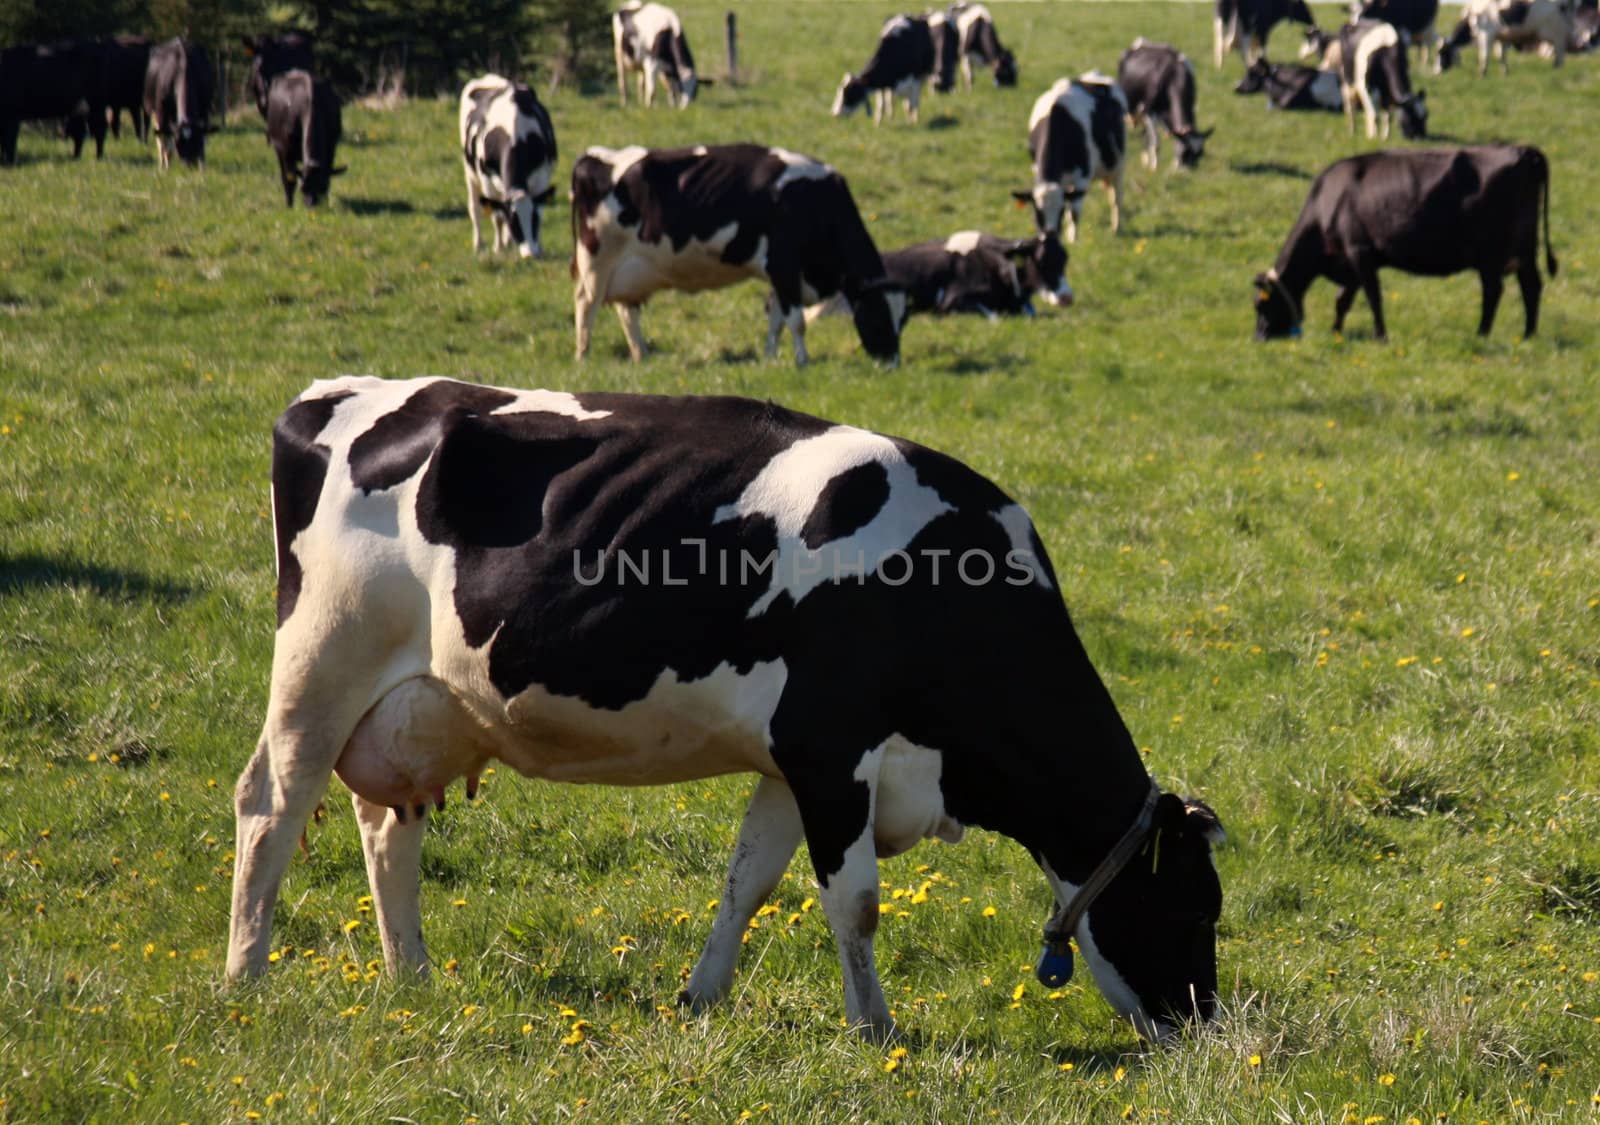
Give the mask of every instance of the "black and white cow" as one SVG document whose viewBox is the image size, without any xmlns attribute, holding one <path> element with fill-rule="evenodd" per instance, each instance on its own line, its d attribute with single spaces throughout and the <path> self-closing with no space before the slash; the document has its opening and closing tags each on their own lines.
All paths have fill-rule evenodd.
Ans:
<svg viewBox="0 0 1600 1125">
<path fill-rule="evenodd" d="M 937 36 L 927 17 L 898 14 L 883 25 L 877 47 L 865 67 L 856 74 L 844 74 L 830 111 L 834 117 L 843 117 L 853 112 L 873 96 L 873 122 L 879 124 L 892 114 L 893 100 L 897 95 L 906 102 L 908 119 L 914 123 L 918 121 L 922 86 L 931 80 L 936 89 L 948 90 L 953 83 L 955 52 L 946 45 L 950 40 L 948 20 L 941 17 Z"/>
<path fill-rule="evenodd" d="M 1033 297 L 1038 297 L 1051 305 L 1068 306 L 1075 297 L 1066 279 L 1067 253 L 1056 234 L 1038 234 L 1028 239 L 1009 239 L 977 231 L 960 231 L 944 239 L 936 239 L 882 254 L 886 277 L 906 293 L 908 313 L 924 312 L 940 315 L 965 312 L 979 313 L 995 321 L 1000 315 L 1021 314 L 1034 316 Z M 825 312 L 847 311 L 849 302 L 843 296 L 807 311 L 808 321 Z"/>
<path fill-rule="evenodd" d="M 106 127 L 106 89 L 99 45 L 87 40 L 72 40 L 55 44 L 18 46 L 0 49 L 0 166 L 15 163 L 20 126 L 25 121 L 60 119 L 67 121 L 75 158 L 80 157 L 87 134 L 94 137 L 97 157 L 103 156 Z M 73 128 L 75 120 L 82 128 Z"/>
<path fill-rule="evenodd" d="M 1159 790 L 1073 627 L 1042 543 L 1026 512 L 995 485 L 953 458 L 912 443 L 746 399 L 506 390 L 445 380 L 348 377 L 315 383 L 277 419 L 271 468 L 279 597 L 269 702 L 260 739 L 235 788 L 237 836 L 227 974 L 234 979 L 268 972 L 273 908 L 296 842 L 335 773 L 352 791 L 387 968 L 427 972 L 419 898 L 420 858 L 428 813 L 454 782 L 500 762 L 529 777 L 566 782 L 653 786 L 742 771 L 758 775 L 709 937 L 680 999 L 697 1010 L 728 996 L 743 935 L 805 840 L 841 962 L 847 1020 L 873 1039 L 892 1035 L 893 1021 L 875 967 L 880 858 L 981 826 L 1018 840 L 1041 867 L 1056 904 L 1038 974 L 1058 987 L 1071 972 L 1074 938 L 1104 997 L 1151 1040 L 1213 1015 L 1217 983 L 1214 929 L 1223 896 L 1210 851 L 1222 828 L 1209 807 Z"/>
<path fill-rule="evenodd" d="M 1354 132 L 1354 109 L 1358 103 L 1364 111 L 1367 138 L 1376 137 L 1378 109 L 1383 109 L 1383 137 L 1387 140 L 1395 110 L 1399 111 L 1402 134 L 1408 139 L 1425 138 L 1428 113 L 1424 91 L 1410 89 L 1407 50 L 1394 26 L 1384 21 L 1364 21 L 1343 27 L 1340 32 L 1342 56 L 1342 97 L 1350 131 Z"/>
<path fill-rule="evenodd" d="M 612 18 L 615 63 L 619 93 L 623 104 L 627 104 L 627 76 L 637 71 L 641 99 L 647 107 L 653 105 L 657 82 L 667 86 L 671 102 L 683 110 L 693 101 L 700 87 L 712 85 L 711 80 L 698 77 L 694 59 L 677 13 L 662 4 L 632 2 L 624 5 Z"/>
<path fill-rule="evenodd" d="M 1285 19 L 1311 26 L 1315 21 L 1304 0 L 1216 0 L 1214 23 L 1214 60 L 1217 68 L 1221 68 L 1224 56 L 1229 49 L 1237 48 L 1247 66 L 1265 55 L 1268 37 L 1275 25 Z"/>
<path fill-rule="evenodd" d="M 1334 332 L 1339 332 L 1359 287 L 1371 306 L 1377 339 L 1386 337 L 1377 270 L 1384 267 L 1435 277 L 1474 269 L 1483 287 L 1479 335 L 1490 333 L 1506 275 L 1515 271 L 1525 305 L 1527 337 L 1536 332 L 1542 282 L 1538 265 L 1540 198 L 1545 212 L 1545 252 L 1548 272 L 1554 277 L 1558 266 L 1549 243 L 1549 168 L 1543 153 L 1533 146 L 1494 146 L 1397 150 L 1358 155 L 1332 164 L 1313 182 L 1306 203 L 1272 269 L 1256 277 L 1257 340 L 1299 335 L 1307 289 L 1320 276 L 1341 286 L 1335 305 Z"/>
<path fill-rule="evenodd" d="M 342 135 L 342 112 L 340 100 L 329 84 L 301 69 L 293 69 L 272 77 L 269 85 L 266 124 L 268 140 L 277 155 L 287 206 L 292 207 L 297 184 L 305 207 L 315 207 L 328 196 L 332 177 L 346 172 L 346 167 L 334 165 L 336 148 Z"/>
<path fill-rule="evenodd" d="M 990 10 L 982 3 L 962 3 L 951 6 L 950 13 L 957 28 L 961 74 L 967 90 L 972 90 L 974 65 L 991 67 L 995 85 L 1002 87 L 1014 87 L 1018 80 L 1018 71 L 1014 53 L 1000 44 Z"/>
<path fill-rule="evenodd" d="M 1014 199 L 1031 205 L 1038 230 L 1043 233 L 1060 233 L 1065 219 L 1067 242 L 1075 242 L 1083 201 L 1093 181 L 1105 182 L 1111 202 L 1112 232 L 1120 231 L 1128 102 L 1122 90 L 1109 77 L 1091 72 L 1075 80 L 1060 79 L 1035 101 L 1028 123 L 1028 147 L 1034 163 L 1035 184 L 1031 191 L 1013 191 Z"/>
<path fill-rule="evenodd" d="M 152 46 L 145 81 L 144 108 L 156 137 L 157 156 L 161 169 L 169 168 L 174 152 L 184 163 L 194 166 L 204 163 L 206 135 L 211 131 L 210 114 L 216 88 L 214 71 L 205 48 L 180 37 Z"/>
<path fill-rule="evenodd" d="M 804 308 L 842 292 L 850 302 L 862 346 L 879 361 L 898 362 L 900 329 L 905 317 L 905 296 L 886 281 L 881 257 L 863 223 L 844 178 L 828 164 L 779 148 L 739 144 L 664 150 L 590 148 L 573 168 L 571 201 L 574 238 L 576 353 L 581 359 L 588 350 L 594 316 L 602 302 L 615 305 L 634 361 L 644 356 L 639 308 L 662 288 L 692 291 L 724 287 L 748 279 L 764 279 L 772 285 L 766 355 L 775 356 L 782 327 L 789 326 L 797 365 L 806 363 Z"/>
<path fill-rule="evenodd" d="M 522 258 L 542 256 L 540 240 L 541 208 L 552 196 L 557 154 L 555 134 L 548 112 L 528 86 L 491 73 L 468 82 L 460 98 L 460 140 L 473 234 L 473 253 L 481 250 L 480 209 L 491 212 L 497 251 L 515 244 Z"/>
<path fill-rule="evenodd" d="M 1198 130 L 1195 116 L 1195 79 L 1192 65 L 1186 56 L 1171 45 L 1148 41 L 1140 36 L 1119 60 L 1117 83 L 1127 100 L 1135 127 L 1143 127 L 1147 136 L 1142 161 L 1151 170 L 1159 164 L 1158 122 L 1172 135 L 1176 148 L 1173 160 L 1185 167 L 1195 167 L 1203 155 L 1205 143 L 1214 130 Z"/>
<path fill-rule="evenodd" d="M 1382 20 L 1394 25 L 1403 43 L 1418 47 L 1420 60 L 1426 64 L 1431 47 L 1436 53 L 1444 39 L 1437 29 L 1436 24 L 1440 4 L 1439 0 L 1368 0 L 1357 5 L 1352 22 L 1367 20 Z"/>
<path fill-rule="evenodd" d="M 1294 64 L 1270 64 L 1264 59 L 1257 59 L 1247 70 L 1245 75 L 1235 87 L 1235 94 L 1267 93 L 1268 108 L 1290 110 L 1323 110 L 1338 112 L 1343 108 L 1342 82 L 1339 74 L 1331 70 Z"/>
<path fill-rule="evenodd" d="M 242 37 L 243 46 L 250 61 L 250 88 L 260 112 L 265 119 L 268 112 L 269 91 L 272 81 L 278 76 L 292 70 L 302 70 L 309 74 L 315 74 L 315 41 L 312 33 L 296 29 L 275 33 L 265 33 L 252 37 Z"/>
<path fill-rule="evenodd" d="M 1532 49 L 1547 45 L 1554 67 L 1561 67 L 1572 42 L 1574 31 L 1572 15 L 1566 6 L 1553 0 L 1519 0 L 1509 3 L 1498 0 L 1468 0 L 1464 15 L 1440 51 L 1441 70 L 1454 65 L 1460 48 L 1474 42 L 1478 52 L 1480 77 L 1487 74 L 1491 50 L 1498 54 L 1504 74 L 1508 74 L 1507 46 L 1519 49 Z"/>
</svg>

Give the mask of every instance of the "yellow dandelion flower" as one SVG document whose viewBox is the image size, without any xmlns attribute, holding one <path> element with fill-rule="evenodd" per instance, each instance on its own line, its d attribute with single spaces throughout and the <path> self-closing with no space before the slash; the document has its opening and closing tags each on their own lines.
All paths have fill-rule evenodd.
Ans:
<svg viewBox="0 0 1600 1125">
<path fill-rule="evenodd" d="M 348 933 L 353 931 L 361 925 L 360 919 L 352 919 L 346 921 L 343 925 L 344 932 Z"/>
<path fill-rule="evenodd" d="M 564 1037 L 561 1041 L 563 1045 L 571 1046 L 575 1046 L 583 1042 L 585 1038 L 585 1031 L 580 1027 L 575 1027 L 570 1034 Z"/>
<path fill-rule="evenodd" d="M 1395 1083 L 1396 1079 L 1396 1075 L 1392 1073 L 1386 1073 L 1379 1076 L 1377 1080 L 1379 1085 L 1386 1087 L 1392 1087 Z"/>
<path fill-rule="evenodd" d="M 995 917 L 997 914 L 997 910 L 993 905 L 984 907 L 982 914 L 983 917 Z"/>
<path fill-rule="evenodd" d="M 1252 1054 L 1248 1060 L 1248 1065 L 1253 1068 L 1259 1068 L 1262 1064 L 1262 1056 L 1259 1054 Z"/>
</svg>

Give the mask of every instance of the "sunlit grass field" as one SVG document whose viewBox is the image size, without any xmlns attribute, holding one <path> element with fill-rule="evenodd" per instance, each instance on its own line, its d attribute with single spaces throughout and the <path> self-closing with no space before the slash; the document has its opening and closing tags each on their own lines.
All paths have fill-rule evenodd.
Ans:
<svg viewBox="0 0 1600 1125">
<path fill-rule="evenodd" d="M 566 203 L 546 211 L 546 261 L 472 259 L 451 98 L 346 112 L 345 175 L 323 212 L 286 211 L 253 106 L 212 139 L 207 171 L 167 173 L 126 137 L 98 164 L 32 132 L 0 186 L 0 1121 L 924 1120 L 1378 1122 L 1595 1120 L 1600 1111 L 1600 381 L 1597 60 L 1514 59 L 1510 77 L 1424 76 L 1435 131 L 1453 140 L 1537 142 L 1550 157 L 1557 279 L 1548 287 L 1540 336 L 1524 342 L 1514 286 L 1492 339 L 1476 340 L 1477 280 L 1385 277 L 1391 343 L 1374 343 L 1364 305 L 1334 338 L 1330 286 L 1313 287 L 1302 341 L 1252 343 L 1251 276 L 1270 265 L 1316 170 L 1372 145 L 1333 115 L 1277 114 L 1231 92 L 1241 64 L 1211 68 L 1209 4 L 990 4 L 1023 70 L 1021 87 L 929 98 L 920 127 L 827 117 L 839 75 L 864 63 L 891 4 L 740 4 L 742 82 L 713 86 L 689 112 L 620 110 L 610 87 L 549 97 L 566 171 L 584 146 L 759 140 L 826 158 L 845 174 L 882 248 L 973 228 L 1028 234 L 1008 193 L 1029 183 L 1023 132 L 1031 100 L 1057 76 L 1114 65 L 1135 34 L 1176 42 L 1195 59 L 1212 147 L 1197 174 L 1131 170 L 1124 234 L 1113 238 L 1102 193 L 1091 195 L 1069 273 L 1079 301 L 1031 321 L 913 320 L 895 372 L 869 363 L 844 318 L 811 329 L 812 366 L 762 359 L 762 293 L 755 287 L 656 299 L 643 315 L 656 354 L 632 367 L 614 316 L 602 312 L 589 361 L 573 362 Z M 843 1030 L 839 971 L 804 853 L 749 936 L 732 1002 L 695 1018 L 673 1002 L 708 927 L 750 778 L 652 790 L 559 788 L 493 773 L 474 807 L 456 799 L 428 831 L 422 903 L 438 974 L 421 988 L 383 979 L 353 818 L 338 782 L 278 905 L 274 969 L 256 986 L 223 985 L 236 775 L 253 745 L 264 708 L 275 612 L 267 480 L 271 419 L 310 379 L 336 373 L 441 374 L 528 387 L 747 393 L 955 453 L 1023 500 L 1037 520 L 1084 640 L 1163 785 L 1204 796 L 1223 816 L 1222 1019 L 1176 1048 L 1146 1051 L 1080 974 L 1054 995 L 1030 974 L 1049 891 L 1020 847 L 982 834 L 884 862 L 879 962 L 905 1038 L 893 1056 Z M 723 5 L 678 2 L 704 69 L 720 72 Z M 1272 53 L 1288 58 L 1299 36 L 1281 28 Z"/>
</svg>

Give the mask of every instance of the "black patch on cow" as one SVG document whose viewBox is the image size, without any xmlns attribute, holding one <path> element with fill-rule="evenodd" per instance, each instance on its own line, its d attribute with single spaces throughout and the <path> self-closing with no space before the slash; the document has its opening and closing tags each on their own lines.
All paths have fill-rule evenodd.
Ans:
<svg viewBox="0 0 1600 1125">
<path fill-rule="evenodd" d="M 1126 141 L 1125 115 L 1122 107 L 1112 95 L 1112 86 L 1095 84 L 1084 87 L 1093 95 L 1090 129 L 1101 168 L 1108 171 L 1117 167 L 1121 160 Z"/>
<path fill-rule="evenodd" d="M 1524 24 L 1531 9 L 1531 4 L 1525 0 L 1518 0 L 1498 10 L 1498 16 L 1501 23 L 1508 27 L 1518 27 Z"/>
<path fill-rule="evenodd" d="M 807 548 L 814 550 L 831 541 L 847 537 L 871 522 L 882 509 L 890 494 L 887 471 L 879 461 L 867 461 L 835 477 L 825 486 L 800 533 L 801 540 Z"/>
<path fill-rule="evenodd" d="M 892 88 L 907 78 L 925 80 L 934 73 L 937 63 L 935 41 L 927 19 L 923 17 L 905 16 L 891 21 L 868 62 L 855 76 L 868 90 Z"/>
<path fill-rule="evenodd" d="M 272 463 L 274 529 L 277 543 L 278 572 L 277 615 L 279 629 L 291 615 L 296 605 L 303 578 L 302 567 L 290 548 L 294 538 L 311 524 L 317 508 L 329 460 L 330 448 L 315 441 L 327 424 L 338 404 L 352 396 L 347 393 L 295 402 L 284 411 L 275 424 Z"/>
<path fill-rule="evenodd" d="M 463 415 L 490 412 L 515 400 L 514 394 L 498 389 L 440 379 L 415 392 L 398 410 L 383 416 L 351 444 L 349 456 L 352 482 L 366 494 L 391 488 L 413 477 L 432 454 L 449 426 Z"/>
</svg>

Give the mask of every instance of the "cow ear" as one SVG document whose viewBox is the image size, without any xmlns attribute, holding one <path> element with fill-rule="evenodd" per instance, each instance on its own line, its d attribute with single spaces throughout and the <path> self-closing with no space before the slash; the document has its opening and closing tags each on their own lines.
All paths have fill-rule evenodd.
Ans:
<svg viewBox="0 0 1600 1125">
<path fill-rule="evenodd" d="M 715 85 L 715 80 L 710 78 L 698 78 L 697 76 L 696 81 L 697 86 L 704 87 L 709 87 Z"/>
<path fill-rule="evenodd" d="M 543 192 L 534 198 L 535 202 L 541 204 L 547 204 L 554 198 L 556 187 L 552 185 Z"/>
<path fill-rule="evenodd" d="M 256 41 L 249 37 L 241 36 L 241 41 L 245 52 L 248 57 L 253 57 L 257 54 Z"/>
<path fill-rule="evenodd" d="M 1011 196 L 1019 205 L 1030 204 L 1033 198 L 1031 192 L 1027 191 L 1012 191 Z"/>
<path fill-rule="evenodd" d="M 330 177 L 344 174 L 348 170 L 347 166 L 335 166 L 331 168 L 329 173 Z"/>
<path fill-rule="evenodd" d="M 1183 799 L 1185 829 L 1200 834 L 1210 845 L 1219 845 L 1227 841 L 1226 832 L 1215 812 L 1205 803 L 1195 798 L 1187 797 Z"/>
<path fill-rule="evenodd" d="M 1215 127 L 1211 127 L 1213 128 L 1197 132 L 1198 137 L 1202 140 L 1208 140 L 1215 133 Z"/>
</svg>

